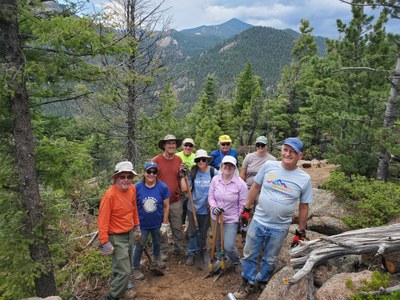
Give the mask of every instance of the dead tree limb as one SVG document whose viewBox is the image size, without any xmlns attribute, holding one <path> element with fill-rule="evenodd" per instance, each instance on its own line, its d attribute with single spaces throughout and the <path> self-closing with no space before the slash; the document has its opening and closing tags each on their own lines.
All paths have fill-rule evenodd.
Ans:
<svg viewBox="0 0 400 300">
<path fill-rule="evenodd" d="M 380 295 L 389 294 L 395 291 L 396 291 L 400 290 L 400 284 L 391 287 L 385 288 L 381 287 L 378 291 L 372 291 L 368 292 L 362 291 L 358 293 L 361 295 Z"/>
<path fill-rule="evenodd" d="M 321 262 L 331 258 L 351 254 L 360 254 L 376 252 L 376 255 L 382 255 L 385 253 L 400 251 L 400 222 L 392 225 L 348 231 L 337 235 L 324 237 L 304 243 L 291 251 L 291 263 L 294 269 L 302 267 L 290 280 L 289 283 L 294 284 L 306 275 L 311 272 L 313 268 Z"/>
</svg>

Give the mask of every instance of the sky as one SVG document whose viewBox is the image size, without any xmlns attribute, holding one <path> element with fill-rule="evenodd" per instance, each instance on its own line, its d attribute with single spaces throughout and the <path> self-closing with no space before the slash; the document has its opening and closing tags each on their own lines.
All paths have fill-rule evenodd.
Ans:
<svg viewBox="0 0 400 300">
<path fill-rule="evenodd" d="M 225 22 L 233 18 L 237 18 L 242 21 L 255 26 L 263 26 L 272 27 L 278 29 L 292 29 L 299 32 L 300 19 L 306 19 L 310 21 L 310 24 L 314 29 L 312 34 L 332 38 L 339 38 L 336 25 L 336 20 L 340 19 L 346 23 L 351 19 L 351 6 L 338 0 L 165 0 L 163 8 L 168 8 L 167 13 L 172 19 L 171 28 L 178 30 L 193 28 L 203 25 L 217 25 Z M 387 27 L 387 32 L 400 33 L 400 20 L 391 20 Z M 97 9 L 99 9 L 111 0 L 90 0 Z"/>
</svg>

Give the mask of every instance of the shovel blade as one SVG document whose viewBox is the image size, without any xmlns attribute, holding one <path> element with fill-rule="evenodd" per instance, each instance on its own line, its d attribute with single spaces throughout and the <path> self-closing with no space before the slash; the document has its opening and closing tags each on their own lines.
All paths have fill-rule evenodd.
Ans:
<svg viewBox="0 0 400 300">
<path fill-rule="evenodd" d="M 210 263 L 210 258 L 208 254 L 207 250 L 204 250 L 197 252 L 194 258 L 195 258 L 195 265 L 203 271 L 207 270 Z"/>
</svg>

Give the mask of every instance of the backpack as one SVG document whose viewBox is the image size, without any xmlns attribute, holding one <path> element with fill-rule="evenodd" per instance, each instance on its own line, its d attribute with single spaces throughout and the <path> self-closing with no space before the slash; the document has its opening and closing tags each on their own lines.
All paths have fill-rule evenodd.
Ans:
<svg viewBox="0 0 400 300">
<path fill-rule="evenodd" d="M 194 185 L 194 181 L 196 177 L 198 170 L 198 169 L 197 165 L 196 165 L 192 167 L 190 173 L 191 177 L 191 181 L 192 191 L 193 192 L 195 187 Z M 211 180 L 214 177 L 215 173 L 215 168 L 211 166 L 210 167 L 210 172 Z"/>
</svg>

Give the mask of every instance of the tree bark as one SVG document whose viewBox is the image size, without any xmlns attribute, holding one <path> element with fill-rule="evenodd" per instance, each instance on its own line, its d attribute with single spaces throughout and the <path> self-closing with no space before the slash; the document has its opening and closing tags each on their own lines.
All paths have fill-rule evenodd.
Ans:
<svg viewBox="0 0 400 300">
<path fill-rule="evenodd" d="M 384 116 L 384 122 L 383 127 L 384 131 L 382 139 L 384 145 L 390 134 L 390 132 L 394 125 L 394 123 L 398 117 L 398 113 L 400 98 L 400 55 L 397 59 L 396 69 L 393 77 L 391 81 L 391 85 L 390 94 L 388 100 L 386 104 L 386 108 Z M 387 181 L 389 177 L 389 163 L 391 156 L 386 148 L 379 154 L 379 159 L 377 173 L 377 179 Z"/>
<path fill-rule="evenodd" d="M 0 6 L 0 24 L 3 47 L 5 62 L 5 69 L 7 89 L 6 93 L 10 102 L 11 111 L 13 116 L 13 134 L 15 146 L 15 154 L 16 168 L 19 178 L 19 190 L 23 205 L 27 215 L 25 222 L 25 231 L 28 239 L 32 241 L 29 247 L 30 255 L 35 264 L 39 262 L 41 267 L 36 269 L 35 280 L 34 278 L 36 296 L 45 297 L 56 294 L 56 286 L 54 278 L 53 266 L 51 261 L 49 249 L 47 241 L 43 234 L 43 228 L 41 228 L 43 212 L 38 184 L 37 174 L 35 166 L 35 158 L 31 118 L 29 108 L 29 98 L 26 87 L 25 68 L 26 64 L 19 39 L 18 10 L 16 0 L 5 0 Z"/>
</svg>

